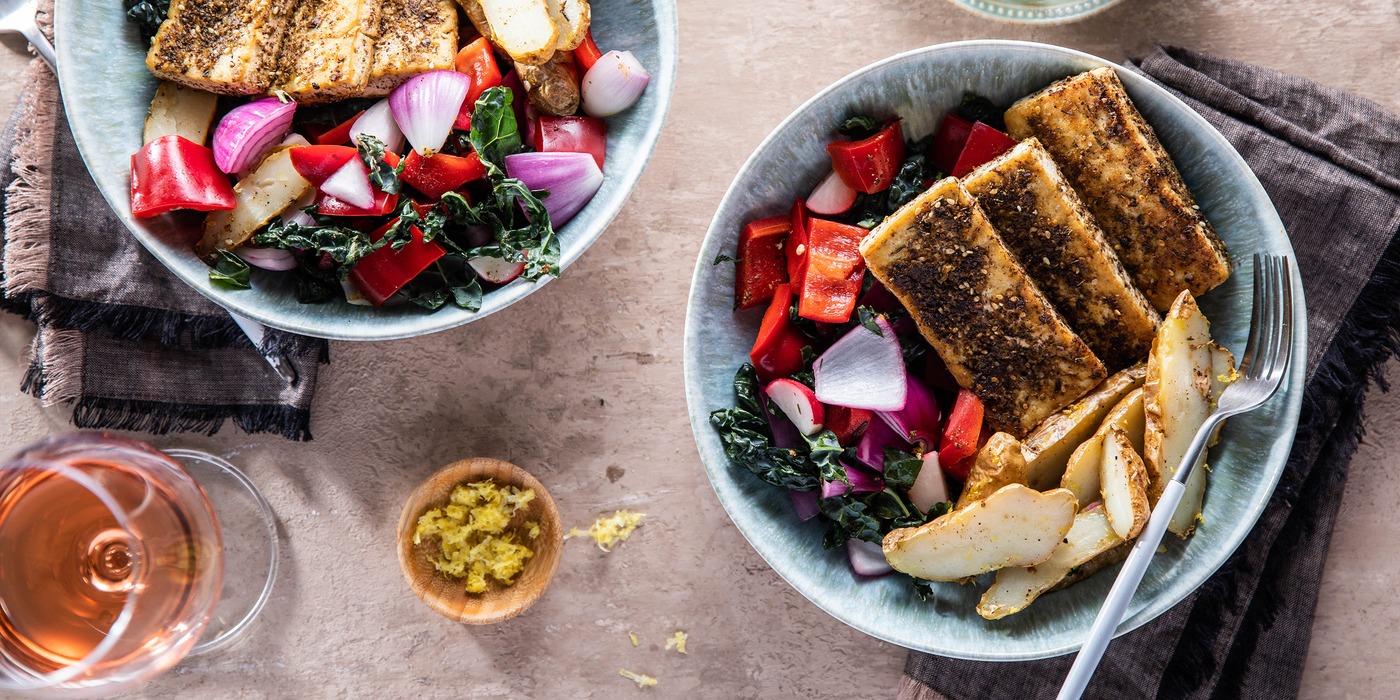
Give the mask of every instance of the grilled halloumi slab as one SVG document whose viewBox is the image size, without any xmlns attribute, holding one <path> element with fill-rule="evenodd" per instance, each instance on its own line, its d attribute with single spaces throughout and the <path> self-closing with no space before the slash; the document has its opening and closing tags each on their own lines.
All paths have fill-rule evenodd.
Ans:
<svg viewBox="0 0 1400 700">
<path fill-rule="evenodd" d="M 1166 312 L 1183 288 L 1198 296 L 1223 282 L 1231 272 L 1227 252 L 1151 128 L 1134 107 L 1113 69 L 1104 67 L 1067 78 L 1013 104 L 1005 115 L 1009 135 L 1018 139 L 1037 137 L 1081 196 L 1140 289 L 1158 311 Z"/>
<path fill-rule="evenodd" d="M 453 68 L 458 38 L 458 19 L 456 6 L 452 0 L 384 0 L 380 10 L 378 38 L 374 45 L 373 63 L 365 93 L 371 96 L 385 95 L 412 76 L 425 71 Z"/>
<path fill-rule="evenodd" d="M 1104 235 L 1039 141 L 1032 137 L 964 178 L 964 183 L 1032 279 L 1111 373 L 1129 366 L 1148 356 L 1161 317 L 1132 282 Z"/>
<path fill-rule="evenodd" d="M 973 391 L 983 400 L 986 420 L 991 429 L 1022 438 L 1044 418 L 1084 395 L 1107 376 L 1105 368 L 1044 297 L 1005 245 L 971 195 L 955 178 L 940 181 L 890 217 L 863 240 L 859 249 L 870 271 L 898 297 L 960 385 Z"/>
<path fill-rule="evenodd" d="M 367 85 L 373 60 L 374 38 L 379 29 L 380 0 L 298 0 L 282 45 L 274 87 L 284 91 L 300 103 L 315 103 L 361 95 Z"/>
<path fill-rule="evenodd" d="M 265 94 L 278 61 L 279 49 L 295 0 L 172 0 L 168 19 L 160 26 L 146 58 L 148 69 L 158 78 L 214 93 L 237 95 Z"/>
</svg>

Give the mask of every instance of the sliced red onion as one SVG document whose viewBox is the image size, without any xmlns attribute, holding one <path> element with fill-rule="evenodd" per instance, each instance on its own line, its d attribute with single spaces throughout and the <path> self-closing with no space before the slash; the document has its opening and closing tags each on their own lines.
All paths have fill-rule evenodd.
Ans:
<svg viewBox="0 0 1400 700">
<path fill-rule="evenodd" d="M 512 263 L 503 258 L 482 256 L 471 258 L 468 262 L 475 272 L 487 281 L 499 284 L 504 284 L 512 281 L 520 276 L 526 267 L 524 261 Z"/>
<path fill-rule="evenodd" d="M 466 241 L 469 246 L 475 247 L 484 246 L 490 243 L 494 240 L 494 235 L 492 230 L 489 226 L 475 225 L 465 227 Z"/>
<path fill-rule="evenodd" d="M 874 577 L 882 576 L 893 572 L 894 570 L 889 564 L 885 556 L 881 545 L 857 539 L 851 539 L 846 542 L 849 560 L 855 573 L 863 576 Z"/>
<path fill-rule="evenodd" d="M 360 159 L 352 159 L 347 162 L 321 184 L 320 189 L 323 193 L 357 208 L 366 209 L 373 207 L 375 198 L 371 184 L 368 178 L 368 170 Z"/>
<path fill-rule="evenodd" d="M 773 435 L 773 446 L 782 449 L 795 449 L 805 444 L 799 431 L 777 406 L 773 405 L 768 397 L 764 394 L 761 398 L 764 403 L 765 411 L 770 428 Z"/>
<path fill-rule="evenodd" d="M 547 152 L 516 153 L 505 157 L 505 167 L 508 175 L 521 181 L 532 190 L 547 190 L 550 194 L 542 201 L 550 215 L 551 223 L 556 230 L 561 227 L 583 209 L 600 187 L 604 178 L 593 157 L 585 153 Z"/>
<path fill-rule="evenodd" d="M 858 325 L 833 344 L 815 363 L 815 389 L 818 399 L 828 404 L 879 411 L 897 411 L 904 407 L 906 396 L 906 375 L 901 347 L 893 329 L 886 319 L 880 317 L 875 320 L 882 333 L 878 335 L 863 325 Z"/>
<path fill-rule="evenodd" d="M 843 464 L 849 484 L 838 481 L 832 482 L 822 481 L 821 496 L 825 498 L 843 495 L 850 493 L 859 493 L 879 491 L 885 488 L 883 479 L 862 469 Z"/>
<path fill-rule="evenodd" d="M 351 143 L 357 145 L 360 135 L 370 135 L 386 145 L 387 150 L 401 153 L 405 144 L 405 137 L 396 122 L 392 113 L 389 98 L 385 98 L 368 108 L 354 123 L 349 133 Z"/>
<path fill-rule="evenodd" d="M 942 412 L 931 390 L 917 377 L 906 372 L 906 399 L 904 407 L 898 411 L 877 411 L 877 416 L 905 440 L 919 445 L 921 454 L 937 449 L 942 425 Z"/>
<path fill-rule="evenodd" d="M 621 112 L 634 104 L 647 86 L 650 76 L 631 52 L 614 50 L 602 55 L 582 79 L 583 110 L 590 116 L 603 117 Z"/>
<path fill-rule="evenodd" d="M 224 116 L 217 127 L 213 139 L 213 151 L 216 163 L 222 172 L 233 174 L 256 166 L 266 150 L 279 142 L 290 129 L 296 106 L 294 101 L 282 102 L 276 97 L 256 101 L 236 107 Z"/>
<path fill-rule="evenodd" d="M 865 306 L 878 313 L 887 313 L 903 309 L 902 302 L 877 279 L 873 282 L 871 286 L 859 299 L 857 306 Z"/>
<path fill-rule="evenodd" d="M 232 252 L 250 265 L 264 269 L 276 271 L 283 271 L 292 269 L 297 266 L 297 261 L 290 251 L 276 248 L 266 248 L 245 245 L 235 248 Z"/>
<path fill-rule="evenodd" d="M 365 297 L 363 293 L 353 281 L 347 279 L 340 282 L 345 295 L 347 303 L 354 305 L 367 306 L 373 306 L 373 304 Z"/>
<path fill-rule="evenodd" d="M 453 70 L 433 70 L 417 74 L 396 88 L 388 98 L 394 119 L 410 144 L 420 153 L 426 154 L 440 150 L 449 134 L 471 86 L 471 77 Z"/>
<path fill-rule="evenodd" d="M 949 501 L 946 482 L 938 462 L 938 456 L 936 452 L 929 452 L 924 455 L 921 470 L 908 492 L 909 499 L 921 512 L 926 514 L 930 508 L 938 503 Z"/>
<path fill-rule="evenodd" d="M 884 448 L 893 448 L 903 452 L 910 452 L 914 448 L 911 444 L 902 438 L 898 432 L 884 421 L 872 419 L 857 446 L 856 458 L 862 463 L 877 471 L 884 473 Z"/>
<path fill-rule="evenodd" d="M 856 196 L 856 191 L 845 183 L 834 170 L 817 185 L 806 201 L 807 208 L 816 214 L 827 215 L 837 215 L 848 211 L 854 203 Z"/>
<path fill-rule="evenodd" d="M 820 512 L 819 503 L 820 494 L 816 491 L 799 491 L 790 489 L 790 496 L 800 521 L 809 520 L 814 517 Z"/>
<path fill-rule="evenodd" d="M 911 335 L 918 332 L 918 326 L 911 316 L 906 316 L 897 320 L 892 326 L 897 336 L 903 337 Z"/>
</svg>

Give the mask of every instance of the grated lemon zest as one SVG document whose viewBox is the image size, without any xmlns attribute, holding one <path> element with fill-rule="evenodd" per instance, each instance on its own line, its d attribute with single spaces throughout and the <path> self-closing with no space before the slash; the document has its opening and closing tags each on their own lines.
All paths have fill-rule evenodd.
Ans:
<svg viewBox="0 0 1400 700">
<path fill-rule="evenodd" d="M 645 513 L 639 513 L 626 510 L 618 510 L 610 518 L 599 518 L 583 533 L 574 527 L 563 539 L 568 539 L 586 534 L 592 537 L 599 548 L 605 552 L 610 552 L 612 547 L 618 543 L 625 541 L 640 524 Z"/>
<path fill-rule="evenodd" d="M 450 495 L 448 506 L 427 511 L 419 520 L 414 534 L 414 544 L 420 544 L 424 537 L 439 537 L 441 553 L 433 562 L 436 569 L 446 575 L 466 579 L 466 592 L 481 593 L 486 590 L 486 576 L 490 576 L 505 585 L 510 586 L 534 552 L 516 541 L 516 533 L 506 531 L 512 517 L 536 498 L 533 489 L 522 490 L 513 486 L 499 486 L 492 480 L 457 485 Z M 539 535 L 539 525 L 535 522 L 528 522 L 524 524 L 531 539 Z"/>
<path fill-rule="evenodd" d="M 657 679 L 643 674 L 638 674 L 625 669 L 620 669 L 620 676 L 636 682 L 639 688 L 644 688 L 658 684 Z"/>
<path fill-rule="evenodd" d="M 682 631 L 676 631 L 674 635 L 666 641 L 665 650 L 670 650 L 674 648 L 680 653 L 689 655 L 686 649 L 686 643 L 688 638 L 688 634 Z"/>
<path fill-rule="evenodd" d="M 628 635 L 633 646 L 636 647 L 639 643 L 637 638 L 635 634 L 629 632 Z"/>
</svg>

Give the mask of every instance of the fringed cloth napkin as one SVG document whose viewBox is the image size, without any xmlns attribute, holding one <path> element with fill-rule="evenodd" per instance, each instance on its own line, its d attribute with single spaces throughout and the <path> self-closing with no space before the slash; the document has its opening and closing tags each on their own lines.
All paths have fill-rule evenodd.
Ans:
<svg viewBox="0 0 1400 700">
<path fill-rule="evenodd" d="M 1373 103 L 1288 75 L 1180 48 L 1159 46 L 1135 67 L 1171 90 L 1218 128 L 1249 163 L 1277 207 L 1297 254 L 1309 315 L 1308 377 L 1299 428 L 1283 477 L 1264 514 L 1240 548 L 1202 588 L 1158 619 L 1112 642 L 1084 697 L 1098 699 L 1163 698 L 1279 700 L 1297 695 L 1307 653 L 1323 564 L 1343 492 L 1349 460 L 1363 432 L 1362 400 L 1371 381 L 1386 389 L 1380 366 L 1400 349 L 1400 238 L 1400 179 L 1400 119 Z M 1032 662 L 1001 664 L 952 660 L 911 651 L 898 696 L 900 700 L 1026 700 L 1055 697 L 1074 656 Z"/>
<path fill-rule="evenodd" d="M 72 422 L 79 427 L 145 431 L 159 434 L 188 431 L 215 433 L 227 419 L 248 433 L 277 433 L 294 440 L 310 440 L 309 411 L 320 363 L 328 361 L 327 342 L 268 329 L 263 348 L 284 355 L 299 377 L 292 386 L 279 377 L 223 309 L 187 286 L 146 251 L 109 209 L 85 168 L 63 112 L 57 80 L 42 61 L 35 59 L 26 71 L 20 102 L 0 138 L 0 183 L 3 187 L 4 229 L 1 307 L 38 323 L 30 366 L 21 388 L 49 404 L 73 404 Z"/>
</svg>

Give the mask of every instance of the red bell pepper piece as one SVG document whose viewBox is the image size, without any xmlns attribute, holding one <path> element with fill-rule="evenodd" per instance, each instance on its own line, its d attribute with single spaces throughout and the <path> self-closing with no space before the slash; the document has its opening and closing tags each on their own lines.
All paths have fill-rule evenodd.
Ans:
<svg viewBox="0 0 1400 700">
<path fill-rule="evenodd" d="M 500 86 L 511 90 L 512 98 L 511 105 L 516 121 L 517 129 L 525 136 L 527 121 L 526 107 L 527 101 L 526 91 L 516 71 L 512 69 L 502 76 Z"/>
<path fill-rule="evenodd" d="M 861 289 L 865 265 L 858 249 L 860 242 L 869 231 L 861 228 L 814 218 L 808 223 L 806 261 L 799 304 L 799 315 L 812 320 L 829 323 L 845 323 L 854 309 Z"/>
<path fill-rule="evenodd" d="M 229 178 L 217 168 L 211 149 L 176 135 L 168 135 L 153 140 L 131 156 L 131 206 L 134 216 L 147 218 L 178 209 L 192 209 L 202 211 L 233 210 L 237 203 Z"/>
<path fill-rule="evenodd" d="M 316 144 L 323 145 L 342 145 L 350 142 L 350 132 L 358 118 L 365 112 L 362 109 L 360 112 L 338 125 L 317 136 L 313 139 Z"/>
<path fill-rule="evenodd" d="M 540 116 L 535 120 L 534 147 L 540 152 L 566 152 L 587 153 L 593 156 L 601 171 L 604 166 L 604 159 L 606 147 L 606 121 L 600 118 L 573 116 L 558 117 L 550 116 Z"/>
<path fill-rule="evenodd" d="M 481 94 L 488 89 L 502 84 L 502 75 L 489 42 L 484 36 L 469 43 L 458 52 L 454 59 L 454 70 L 471 76 L 471 83 L 453 128 L 465 130 L 470 129 L 470 118 L 476 103 Z"/>
<path fill-rule="evenodd" d="M 794 291 L 800 298 L 802 291 L 802 281 L 805 274 L 807 257 L 807 234 L 808 224 L 811 218 L 803 200 L 799 197 L 795 202 L 790 212 L 791 233 L 788 235 L 785 247 L 788 277 Z"/>
<path fill-rule="evenodd" d="M 934 350 L 930 349 L 926 354 L 925 372 L 924 379 L 930 386 L 956 392 L 960 391 L 960 387 L 942 359 Z"/>
<path fill-rule="evenodd" d="M 871 194 L 885 190 L 891 185 L 904 159 L 904 143 L 900 123 L 897 119 L 886 126 L 873 136 L 857 142 L 833 142 L 827 146 L 833 168 L 847 186 L 860 192 Z"/>
<path fill-rule="evenodd" d="M 786 377 L 801 370 L 805 364 L 802 349 L 811 345 L 811 341 L 791 323 L 789 316 L 792 294 L 789 285 L 784 284 L 777 287 L 762 321 L 758 335 L 750 354 L 750 358 L 760 382 L 766 384 L 775 379 Z"/>
<path fill-rule="evenodd" d="M 939 449 L 939 466 L 947 474 L 960 481 L 965 481 L 979 448 L 979 439 L 982 433 L 983 413 L 983 403 L 972 391 L 961 389 L 949 415 Z"/>
<path fill-rule="evenodd" d="M 396 250 L 387 245 L 360 259 L 348 276 L 374 306 L 379 306 L 406 284 L 445 254 L 447 250 L 436 241 L 424 242 L 422 232 L 415 226 L 410 231 L 412 238 L 402 249 Z M 369 234 L 372 240 L 378 241 L 398 219 L 397 218 Z"/>
<path fill-rule="evenodd" d="M 864 433 L 873 417 L 873 413 L 865 409 L 857 409 L 826 404 L 824 428 L 832 430 L 841 446 L 848 446 L 856 443 Z"/>
<path fill-rule="evenodd" d="M 485 177 L 487 170 L 485 166 L 474 152 L 464 156 L 454 156 L 437 152 L 426 159 L 415 149 L 408 154 L 404 168 L 400 176 L 401 180 L 407 183 L 432 199 L 439 199 L 446 193 L 454 190 L 467 182 Z"/>
<path fill-rule="evenodd" d="M 791 228 L 788 216 L 775 216 L 751 222 L 742 230 L 738 245 L 738 260 L 736 266 L 735 309 L 740 310 L 752 308 L 769 301 L 777 287 L 788 282 L 784 254 L 784 242 Z"/>
<path fill-rule="evenodd" d="M 386 193 L 374 188 L 374 203 L 372 207 L 367 209 L 359 208 L 334 197 L 327 195 L 318 191 L 315 200 L 317 207 L 316 212 L 321 215 L 347 217 L 381 216 L 392 213 L 397 210 L 399 195 Z"/>
<path fill-rule="evenodd" d="M 592 68 L 595 63 L 601 58 L 602 53 L 597 46 L 591 34 L 591 28 L 586 34 L 584 41 L 575 49 L 575 58 L 581 65 L 585 73 Z"/>
<path fill-rule="evenodd" d="M 1016 146 L 1017 142 L 1005 134 L 981 122 L 977 122 L 973 125 L 966 143 L 951 173 L 955 177 L 964 177 L 979 166 L 992 160 Z"/>
<path fill-rule="evenodd" d="M 936 133 L 928 152 L 929 161 L 940 171 L 945 174 L 952 173 L 967 141 L 974 124 L 962 118 L 955 113 L 948 113 Z"/>
</svg>

